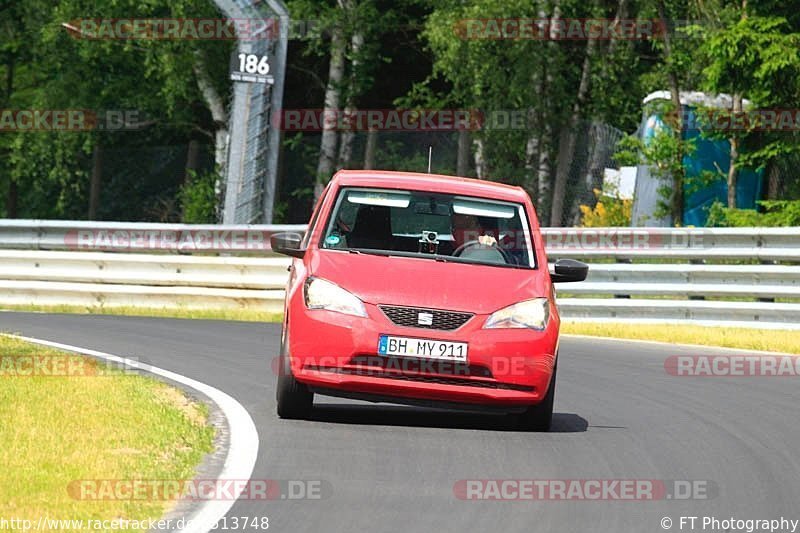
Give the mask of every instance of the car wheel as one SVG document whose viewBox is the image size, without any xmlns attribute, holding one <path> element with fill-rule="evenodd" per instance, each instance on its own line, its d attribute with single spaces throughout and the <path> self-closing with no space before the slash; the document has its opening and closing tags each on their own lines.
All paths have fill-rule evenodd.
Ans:
<svg viewBox="0 0 800 533">
<path fill-rule="evenodd" d="M 278 378 L 276 395 L 277 405 L 277 413 L 280 418 L 291 419 L 295 419 L 307 417 L 311 411 L 313 403 L 313 395 L 304 384 L 300 383 L 295 379 L 287 365 L 280 370 Z"/>
<path fill-rule="evenodd" d="M 524 412 L 519 415 L 519 422 L 522 428 L 528 431 L 546 432 L 550 430 L 552 422 L 556 384 L 557 364 L 554 367 L 547 394 L 543 400 L 538 404 L 528 407 Z"/>
</svg>

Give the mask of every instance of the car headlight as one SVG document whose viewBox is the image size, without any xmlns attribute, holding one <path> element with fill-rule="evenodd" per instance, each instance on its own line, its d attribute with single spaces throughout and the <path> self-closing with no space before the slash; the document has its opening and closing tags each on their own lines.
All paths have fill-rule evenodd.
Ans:
<svg viewBox="0 0 800 533">
<path fill-rule="evenodd" d="M 304 287 L 304 297 L 307 308 L 312 309 L 323 309 L 361 317 L 367 317 L 366 309 L 362 301 L 354 295 L 335 284 L 323 279 L 313 277 L 306 280 Z"/>
<path fill-rule="evenodd" d="M 549 299 L 545 298 L 538 298 L 517 303 L 502 309 L 492 314 L 487 320 L 483 329 L 508 328 L 528 328 L 538 330 L 545 330 L 549 319 L 550 311 Z"/>
</svg>

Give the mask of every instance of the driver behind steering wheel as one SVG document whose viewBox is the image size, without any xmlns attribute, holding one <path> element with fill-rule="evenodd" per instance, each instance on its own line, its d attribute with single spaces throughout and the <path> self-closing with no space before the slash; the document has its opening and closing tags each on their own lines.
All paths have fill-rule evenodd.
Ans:
<svg viewBox="0 0 800 533">
<path fill-rule="evenodd" d="M 468 242 L 477 240 L 481 244 L 487 246 L 492 246 L 497 244 L 496 238 L 491 235 L 487 235 L 478 220 L 477 216 L 454 213 L 451 217 L 452 230 L 454 242 L 454 248 L 457 249 Z"/>
</svg>

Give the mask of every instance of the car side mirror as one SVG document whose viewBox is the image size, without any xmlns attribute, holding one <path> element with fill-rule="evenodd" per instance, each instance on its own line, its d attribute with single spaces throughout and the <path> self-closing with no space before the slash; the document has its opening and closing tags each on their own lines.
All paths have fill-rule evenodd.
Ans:
<svg viewBox="0 0 800 533">
<path fill-rule="evenodd" d="M 550 273 L 552 282 L 577 282 L 585 280 L 588 274 L 589 266 L 583 262 L 572 259 L 565 259 L 567 258 L 557 260 L 554 265 L 554 271 Z"/>
<path fill-rule="evenodd" d="M 283 232 L 272 235 L 270 239 L 271 248 L 275 252 L 293 257 L 302 258 L 304 255 L 305 251 L 302 247 L 302 235 L 295 233 Z"/>
</svg>

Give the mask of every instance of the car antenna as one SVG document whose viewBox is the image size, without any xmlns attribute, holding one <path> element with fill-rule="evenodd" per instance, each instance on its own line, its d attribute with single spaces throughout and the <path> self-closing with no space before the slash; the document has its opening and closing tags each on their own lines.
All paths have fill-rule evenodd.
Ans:
<svg viewBox="0 0 800 533">
<path fill-rule="evenodd" d="M 429 175 L 431 172 L 432 151 L 432 145 L 430 145 L 429 148 L 428 168 L 428 170 L 427 171 Z"/>
</svg>

